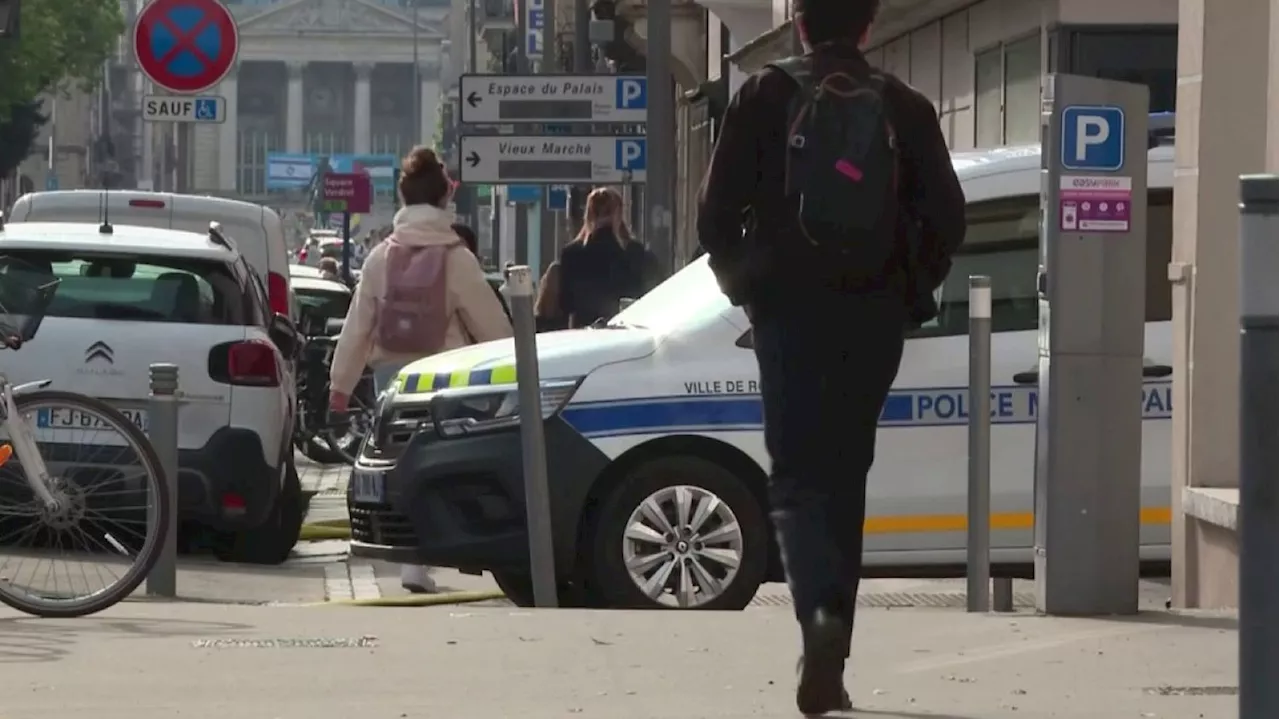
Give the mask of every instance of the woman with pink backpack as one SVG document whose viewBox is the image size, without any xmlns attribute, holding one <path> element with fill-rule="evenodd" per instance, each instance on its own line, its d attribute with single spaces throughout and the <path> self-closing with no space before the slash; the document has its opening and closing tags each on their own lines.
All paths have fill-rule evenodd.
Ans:
<svg viewBox="0 0 1280 719">
<path fill-rule="evenodd" d="M 419 145 L 404 158 L 398 188 L 403 205 L 394 217 L 391 235 L 372 249 L 365 260 L 332 360 L 330 405 L 333 412 L 346 412 L 350 395 L 367 366 L 372 368 L 379 391 L 385 389 L 407 363 L 442 351 L 512 336 L 512 328 L 504 309 L 487 282 L 479 263 L 452 227 L 456 217 L 447 208 L 455 187 L 435 152 Z M 436 589 L 424 566 L 402 565 L 401 584 L 413 592 L 432 592 Z"/>
</svg>

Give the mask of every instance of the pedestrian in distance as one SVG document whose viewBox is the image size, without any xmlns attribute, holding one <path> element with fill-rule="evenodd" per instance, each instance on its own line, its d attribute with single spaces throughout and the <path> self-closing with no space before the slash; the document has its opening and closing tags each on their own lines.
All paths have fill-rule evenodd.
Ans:
<svg viewBox="0 0 1280 719">
<path fill-rule="evenodd" d="M 369 252 L 353 295 L 332 362 L 330 405 L 333 412 L 343 412 L 366 366 L 371 366 L 379 392 L 390 386 L 406 363 L 457 347 L 513 336 L 511 324 L 485 279 L 478 261 L 453 229 L 454 214 L 446 210 L 455 187 L 435 152 L 419 145 L 404 158 L 398 186 L 402 207 L 394 216 L 392 234 Z M 412 592 L 435 592 L 435 587 L 424 566 L 402 565 L 401 584 Z"/>
<path fill-rule="evenodd" d="M 560 322 L 568 328 L 584 327 L 617 314 L 623 298 L 637 299 L 661 282 L 661 270 L 656 257 L 634 238 L 625 220 L 622 196 L 612 188 L 597 188 L 588 195 L 583 224 L 575 239 L 562 249 L 557 263 L 551 266 L 540 282 L 541 324 Z"/>
<path fill-rule="evenodd" d="M 771 512 L 803 642 L 796 698 L 798 710 L 811 716 L 853 707 L 844 684 L 861 568 L 867 476 L 873 462 L 878 417 L 900 365 L 906 329 L 937 314 L 931 292 L 941 284 L 964 237 L 964 198 L 931 102 L 899 79 L 870 66 L 860 50 L 878 10 L 879 0 L 794 0 L 795 18 L 806 54 L 769 65 L 746 80 L 728 106 L 699 200 L 698 239 L 726 296 L 746 311 L 759 367 L 766 445 L 771 461 L 769 495 Z"/>
<path fill-rule="evenodd" d="M 320 260 L 317 268 L 321 276 L 325 279 L 339 281 L 339 267 L 338 262 L 335 258 L 329 257 L 325 257 Z"/>
<path fill-rule="evenodd" d="M 478 238 L 473 230 L 466 223 L 457 222 L 452 225 L 452 228 L 472 254 L 479 260 L 480 257 L 478 243 Z M 495 294 L 508 318 L 510 320 L 510 312 L 505 298 L 499 288 L 492 286 Z"/>
</svg>

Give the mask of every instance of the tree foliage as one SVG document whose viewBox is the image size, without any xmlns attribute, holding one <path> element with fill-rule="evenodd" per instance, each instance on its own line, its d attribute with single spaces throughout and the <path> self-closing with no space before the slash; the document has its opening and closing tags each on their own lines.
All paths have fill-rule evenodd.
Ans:
<svg viewBox="0 0 1280 719">
<path fill-rule="evenodd" d="M 32 101 L 11 106 L 8 122 L 0 122 L 0 177 L 8 175 L 27 157 L 38 135 L 40 128 L 48 120 L 47 116 L 41 113 L 41 101 Z"/>
<path fill-rule="evenodd" d="M 125 29 L 119 0 L 22 0 L 20 8 L 20 38 L 0 41 L 0 122 L 7 121 L 11 112 L 35 99 L 39 95 L 67 83 L 74 83 L 90 90 L 101 77 L 103 65 L 116 48 Z"/>
</svg>

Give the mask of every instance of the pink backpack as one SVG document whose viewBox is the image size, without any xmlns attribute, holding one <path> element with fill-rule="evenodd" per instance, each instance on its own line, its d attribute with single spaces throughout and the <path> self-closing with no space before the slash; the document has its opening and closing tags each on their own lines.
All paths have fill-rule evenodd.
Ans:
<svg viewBox="0 0 1280 719">
<path fill-rule="evenodd" d="M 411 246 L 396 242 L 394 237 L 387 240 L 386 283 L 376 327 L 376 340 L 379 347 L 390 353 L 427 356 L 438 352 L 442 349 L 450 319 L 446 275 L 448 256 L 459 244 Z"/>
</svg>

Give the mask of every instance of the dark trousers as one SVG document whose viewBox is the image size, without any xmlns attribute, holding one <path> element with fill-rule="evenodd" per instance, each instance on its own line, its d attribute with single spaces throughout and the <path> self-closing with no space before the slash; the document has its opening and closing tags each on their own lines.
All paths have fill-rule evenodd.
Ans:
<svg viewBox="0 0 1280 719">
<path fill-rule="evenodd" d="M 804 624 L 822 607 L 843 618 L 851 634 L 861 566 L 867 475 L 873 463 L 877 425 L 881 409 L 898 370 L 903 351 L 905 312 L 899 301 L 859 297 L 842 297 L 792 310 L 778 308 L 753 322 L 754 345 L 759 365 L 767 450 L 771 458 L 770 495 L 773 519 L 798 621 Z"/>
</svg>

